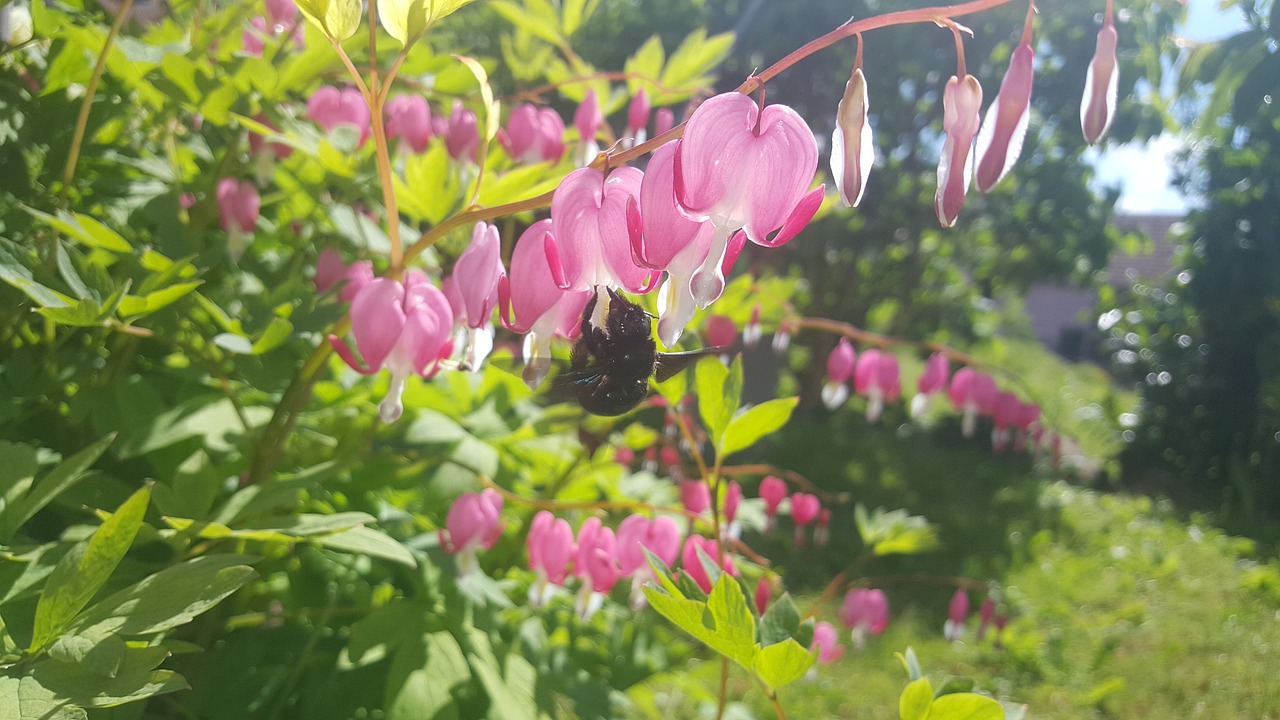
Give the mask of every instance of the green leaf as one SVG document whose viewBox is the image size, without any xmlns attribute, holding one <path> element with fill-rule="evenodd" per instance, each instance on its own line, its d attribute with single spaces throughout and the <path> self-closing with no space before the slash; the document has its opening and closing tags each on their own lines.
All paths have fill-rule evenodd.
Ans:
<svg viewBox="0 0 1280 720">
<path fill-rule="evenodd" d="M 254 355 L 263 355 L 279 346 L 290 337 L 293 331 L 293 325 L 286 319 L 279 317 L 273 317 L 265 330 L 253 344 L 251 350 Z"/>
<path fill-rule="evenodd" d="M 63 308 L 75 305 L 73 299 L 35 281 L 31 270 L 19 260 L 19 255 L 24 252 L 17 245 L 6 239 L 0 237 L 0 279 L 22 292 L 44 308 Z"/>
<path fill-rule="evenodd" d="M 130 253 L 133 247 L 121 236 L 95 219 L 87 215 L 59 210 L 56 216 L 23 206 L 25 210 L 34 217 L 64 234 L 69 238 L 93 248 L 97 248 L 119 253 Z"/>
<path fill-rule="evenodd" d="M 539 17 L 529 12 L 518 4 L 505 0 L 492 0 L 489 5 L 518 29 L 526 31 L 533 35 L 554 45 L 561 45 L 563 41 L 554 23 L 550 21 Z"/>
<path fill-rule="evenodd" d="M 359 526 L 334 534 L 322 536 L 316 540 L 322 546 L 341 551 L 357 553 L 393 561 L 411 567 L 417 567 L 417 562 L 412 554 L 404 545 L 377 529 Z"/>
<path fill-rule="evenodd" d="M 32 485 L 36 473 L 39 469 L 37 449 L 29 445 L 0 440 L 0 524 L 8 524 L 7 516 L 11 513 L 16 512 L 14 508 L 22 503 L 22 499 Z"/>
<path fill-rule="evenodd" d="M 755 649 L 755 621 L 740 585 L 734 578 L 726 573 L 722 573 L 709 594 L 707 601 L 707 607 L 710 612 L 723 648 L 721 652 L 745 667 L 751 670 Z"/>
<path fill-rule="evenodd" d="M 45 687 L 83 707 L 98 708 L 112 707 L 159 694 L 187 689 L 188 685 L 182 677 L 171 671 L 154 669 L 170 654 L 164 646 L 129 647 L 118 672 L 113 678 L 94 674 L 77 665 L 49 661 L 36 664 L 31 674 Z"/>
<path fill-rule="evenodd" d="M 117 434 L 112 433 L 105 436 L 57 466 L 34 485 L 29 493 L 0 516 L 3 523 L 3 530 L 0 535 L 7 540 L 28 520 L 60 494 L 76 484 L 86 476 L 86 472 L 114 440 Z"/>
<path fill-rule="evenodd" d="M 728 54 L 734 42 L 734 33 L 723 33 L 707 38 L 705 30 L 700 28 L 689 34 L 675 51 L 671 55 L 662 74 L 662 85 L 675 89 L 685 89 L 695 85 L 701 85 L 703 76 L 709 74 Z"/>
<path fill-rule="evenodd" d="M 330 39 L 340 42 L 350 38 L 358 29 L 361 21 L 362 9 L 361 0 L 296 0 L 297 5 L 307 19 L 321 29 Z"/>
<path fill-rule="evenodd" d="M 386 31 L 403 45 L 408 45 L 427 29 L 429 0 L 377 0 L 378 18 Z"/>
<path fill-rule="evenodd" d="M 703 359 L 697 364 L 695 380 L 700 414 L 714 446 L 720 449 L 725 431 L 738 408 L 742 387 L 742 370 L 740 357 L 736 357 L 730 367 L 726 368 L 718 358 L 708 357 Z"/>
<path fill-rule="evenodd" d="M 42 686 L 35 678 L 28 676 L 19 678 L 0 674 L 0 716 L 8 720 L 87 720 L 87 712 L 81 707 L 68 703 L 65 698 Z"/>
<path fill-rule="evenodd" d="M 598 0 L 591 1 L 585 0 L 564 0 L 562 11 L 562 28 L 565 36 L 570 37 L 579 29 L 584 21 L 590 17 L 598 5 Z"/>
<path fill-rule="evenodd" d="M 775 690 L 798 680 L 804 676 L 816 661 L 816 652 L 808 649 L 793 639 L 789 638 L 783 641 L 761 648 L 756 658 L 754 672 L 766 685 Z"/>
<path fill-rule="evenodd" d="M 125 656 L 127 648 L 125 641 L 113 634 L 92 636 L 68 634 L 60 637 L 49 647 L 49 655 L 54 659 L 62 662 L 79 664 L 90 673 L 106 677 L 115 677 L 118 673 Z"/>
<path fill-rule="evenodd" d="M 464 6 L 470 4 L 474 0 L 430 0 L 429 5 L 429 24 L 432 24 L 441 19 L 451 14 Z"/>
<path fill-rule="evenodd" d="M 794 636 L 800 624 L 801 617 L 798 609 L 788 593 L 784 593 L 781 597 L 771 602 L 761 620 L 760 629 L 760 641 L 763 646 L 769 646 Z"/>
<path fill-rule="evenodd" d="M 1005 714 L 1002 705 L 992 697 L 973 693 L 954 693 L 940 696 L 933 701 L 929 715 L 929 720 L 1004 720 Z"/>
<path fill-rule="evenodd" d="M 210 608 L 257 576 L 256 570 L 246 564 L 255 560 L 247 555 L 216 554 L 199 557 L 161 570 L 95 604 L 71 625 L 77 633 L 91 636 L 110 633 L 128 636 L 158 633 L 183 625 Z"/>
<path fill-rule="evenodd" d="M 481 64 L 472 58 L 461 55 L 452 56 L 463 64 L 473 74 L 479 85 L 484 115 L 482 126 L 485 130 L 482 139 L 491 140 L 496 136 L 500 123 L 499 107 L 494 101 L 492 89 L 489 83 L 487 72 Z"/>
<path fill-rule="evenodd" d="M 33 637 L 29 650 L 35 651 L 50 643 L 85 606 L 105 583 L 128 550 L 140 527 L 150 499 L 150 484 L 137 491 L 128 499 L 85 541 L 78 545 L 61 560 L 51 575 L 38 601 L 35 617 Z"/>
<path fill-rule="evenodd" d="M 798 397 L 773 399 L 752 407 L 735 416 L 725 430 L 721 450 L 721 458 L 750 447 L 763 437 L 778 430 L 786 424 L 798 402 Z"/>
<path fill-rule="evenodd" d="M 660 77 L 665 60 L 665 52 L 659 35 L 654 34 L 631 56 L 626 60 L 624 68 L 628 76 L 627 84 L 629 94 L 633 95 L 643 87 L 652 99 L 659 94 L 654 84 Z M 648 82 L 642 78 L 650 78 Z"/>
<path fill-rule="evenodd" d="M 201 285 L 204 281 L 191 281 L 193 282 L 177 283 L 149 293 L 144 296 L 126 295 L 120 303 L 118 310 L 121 316 L 138 316 L 154 312 L 175 302 L 193 291 Z"/>
<path fill-rule="evenodd" d="M 244 336 L 233 333 L 221 333 L 212 338 L 213 344 L 225 350 L 234 354 L 252 354 L 252 343 Z"/>
<path fill-rule="evenodd" d="M 900 720 L 932 720 L 930 713 L 930 707 L 933 701 L 933 692 L 929 680 L 923 677 L 909 683 L 902 693 L 899 699 L 899 710 Z"/>
<path fill-rule="evenodd" d="M 44 307 L 37 309 L 38 313 L 58 324 L 67 326 L 80 327 L 88 327 L 99 326 L 103 324 L 104 316 L 103 307 L 96 301 L 91 298 L 81 300 L 71 307 Z"/>
</svg>

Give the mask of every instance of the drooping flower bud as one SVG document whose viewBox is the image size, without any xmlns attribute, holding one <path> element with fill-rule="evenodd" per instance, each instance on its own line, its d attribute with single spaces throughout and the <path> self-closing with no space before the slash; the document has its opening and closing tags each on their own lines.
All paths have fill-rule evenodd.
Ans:
<svg viewBox="0 0 1280 720">
<path fill-rule="evenodd" d="M 980 624 L 977 633 L 977 640 L 981 642 L 984 638 L 988 628 L 992 623 L 995 617 L 996 605 L 994 599 L 988 595 L 982 602 L 980 606 Z"/>
<path fill-rule="evenodd" d="M 976 429 L 976 422 L 978 415 L 986 415 L 992 412 L 998 390 L 994 381 L 989 375 L 966 367 L 957 371 L 951 381 L 948 391 L 948 397 L 952 405 L 963 413 L 962 433 L 965 438 L 972 437 Z"/>
<path fill-rule="evenodd" d="M 861 67 L 862 51 L 861 40 L 859 36 L 858 56 L 843 96 L 838 106 L 836 124 L 832 140 L 831 167 L 833 178 L 842 201 L 848 207 L 856 207 L 862 198 L 875 155 L 871 126 L 868 119 L 867 83 Z"/>
<path fill-rule="evenodd" d="M 743 333 L 742 338 L 744 347 L 748 349 L 754 349 L 758 344 L 762 336 L 761 313 L 761 309 L 759 303 L 753 305 L 751 316 L 749 320 L 743 329 Z"/>
<path fill-rule="evenodd" d="M 937 190 L 935 198 L 935 208 L 938 219 L 943 227 L 953 226 L 963 205 L 968 186 L 972 177 L 973 155 L 973 141 L 979 127 L 979 115 L 982 99 L 982 89 L 976 77 L 965 73 L 963 79 L 953 75 L 947 82 L 943 95 L 944 111 L 943 126 L 946 138 L 937 171 Z"/>
<path fill-rule="evenodd" d="M 723 315 L 712 315 L 707 320 L 705 331 L 707 341 L 710 347 L 729 348 L 735 344 L 738 334 L 736 325 L 730 317 Z"/>
<path fill-rule="evenodd" d="M 1085 86 L 1081 109 L 1081 122 L 1084 139 L 1091 145 L 1097 143 L 1108 130 L 1115 113 L 1118 88 L 1117 55 L 1118 36 L 1113 19 L 1112 0 L 1108 0 L 1104 22 L 1097 36 L 1095 54 L 1087 70 Z"/>
<path fill-rule="evenodd" d="M 695 514 L 700 514 L 706 511 L 710 506 L 710 494 L 707 484 L 700 479 L 693 479 L 680 482 L 680 494 L 681 502 L 685 509 Z"/>
<path fill-rule="evenodd" d="M 832 515 L 830 508 L 823 507 L 819 514 L 814 532 L 814 544 L 818 547 L 824 547 L 828 544 L 830 535 L 830 523 Z"/>
<path fill-rule="evenodd" d="M 584 620 L 589 620 L 603 604 L 604 596 L 611 591 L 614 585 L 621 576 L 621 572 L 616 563 L 617 547 L 615 535 L 611 529 L 603 526 L 599 518 L 594 516 L 587 519 L 579 530 L 575 560 L 575 572 L 583 582 L 574 605 L 578 615 Z"/>
<path fill-rule="evenodd" d="M 655 137 L 659 136 L 669 131 L 674 125 L 674 116 L 673 112 L 670 108 L 664 107 L 657 110 L 655 114 Z"/>
<path fill-rule="evenodd" d="M 539 108 L 527 103 L 519 106 L 512 111 L 506 129 L 499 132 L 499 139 L 511 157 L 530 163 L 547 161 L 559 162 L 565 151 L 564 135 L 565 129 L 563 121 L 555 110 L 550 108 Z"/>
<path fill-rule="evenodd" d="M 474 112 L 464 106 L 460 100 L 455 100 L 447 125 L 445 136 L 446 149 L 451 158 L 457 161 L 478 161 L 475 156 L 479 149 L 480 139 L 476 116 Z"/>
<path fill-rule="evenodd" d="M 770 585 L 765 577 L 761 577 L 757 583 L 753 597 L 755 606 L 759 615 L 763 616 L 766 611 L 771 600 L 772 590 Z"/>
<path fill-rule="evenodd" d="M 1034 2 L 1029 7 L 1020 44 L 1013 51 L 1009 66 L 996 97 L 987 111 L 977 138 L 975 186 L 980 192 L 988 192 L 1006 175 L 1020 155 L 1027 127 L 1034 75 L 1033 71 L 1032 22 L 1034 15 Z"/>
<path fill-rule="evenodd" d="M 992 412 L 993 422 L 992 442 L 993 450 L 997 452 L 1003 452 L 1009 444 L 1011 428 L 1017 423 L 1021 410 L 1021 401 L 1016 395 L 1010 392 L 999 392 L 996 397 Z"/>
<path fill-rule="evenodd" d="M 829 355 L 827 361 L 827 381 L 824 385 L 821 394 L 823 402 L 828 409 L 834 410 L 842 406 L 849 397 L 849 380 L 852 376 L 855 367 L 856 353 L 847 338 L 841 338 L 836 346 Z"/>
</svg>

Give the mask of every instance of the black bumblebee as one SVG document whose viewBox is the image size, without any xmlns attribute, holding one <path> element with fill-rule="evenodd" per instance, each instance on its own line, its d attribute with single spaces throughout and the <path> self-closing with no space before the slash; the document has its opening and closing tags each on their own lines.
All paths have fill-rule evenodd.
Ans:
<svg viewBox="0 0 1280 720">
<path fill-rule="evenodd" d="M 580 334 L 571 351 L 570 368 L 553 377 L 550 383 L 549 396 L 558 400 L 575 401 L 589 413 L 605 416 L 620 415 L 636 407 L 648 393 L 650 376 L 662 382 L 683 370 L 701 356 L 724 353 L 724 347 L 673 353 L 658 353 L 651 331 L 651 315 L 610 288 L 609 301 L 604 326 L 596 326 L 591 322 L 598 298 L 593 294 L 583 311 Z"/>
</svg>

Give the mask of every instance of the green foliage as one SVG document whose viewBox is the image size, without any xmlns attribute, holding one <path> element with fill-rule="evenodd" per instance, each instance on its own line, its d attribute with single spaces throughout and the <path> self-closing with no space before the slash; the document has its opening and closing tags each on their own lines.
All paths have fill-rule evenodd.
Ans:
<svg viewBox="0 0 1280 720">
<path fill-rule="evenodd" d="M 645 549 L 661 587 L 646 587 L 643 591 L 651 606 L 671 622 L 709 647 L 754 675 L 769 693 L 798 680 L 814 663 L 816 655 L 796 640 L 799 625 L 799 616 L 789 598 L 778 600 L 784 607 L 763 619 L 758 636 L 755 616 L 738 581 L 727 573 L 720 573 L 706 599 L 688 598 L 672 578 L 663 563 Z"/>
</svg>

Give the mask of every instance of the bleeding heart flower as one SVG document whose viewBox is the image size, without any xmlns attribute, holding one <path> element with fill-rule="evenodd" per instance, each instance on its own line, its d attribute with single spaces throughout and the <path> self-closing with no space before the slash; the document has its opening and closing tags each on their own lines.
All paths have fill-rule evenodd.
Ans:
<svg viewBox="0 0 1280 720">
<path fill-rule="evenodd" d="M 1020 155 L 1027 127 L 1034 75 L 1033 68 L 1034 52 L 1032 48 L 1032 22 L 1034 15 L 1034 2 L 1029 7 L 1020 44 L 1013 51 L 1009 66 L 996 97 L 987 111 L 977 138 L 975 187 L 981 192 L 987 192 L 1005 176 Z"/>
<path fill-rule="evenodd" d="M 692 513 L 701 514 L 709 508 L 711 501 L 708 485 L 700 479 L 694 480 L 687 480 L 680 483 L 680 494 L 681 502 L 685 509 Z"/>
<path fill-rule="evenodd" d="M 917 382 L 917 394 L 913 397 L 911 405 L 911 414 L 913 418 L 919 418 L 924 416 L 929 412 L 933 397 L 940 393 L 946 388 L 949 375 L 949 361 L 943 353 L 933 353 L 926 362 L 925 370 Z"/>
<path fill-rule="evenodd" d="M 816 520 L 821 510 L 821 502 L 817 496 L 805 493 L 794 493 L 791 497 L 791 514 L 795 527 L 794 542 L 797 547 L 805 546 L 804 529 Z"/>
<path fill-rule="evenodd" d="M 550 512 L 543 510 L 534 516 L 527 538 L 530 568 L 538 575 L 529 592 L 530 604 L 534 607 L 542 607 L 550 597 L 556 586 L 563 586 L 568 574 L 569 564 L 576 552 L 572 530 L 565 520 L 556 518 Z"/>
<path fill-rule="evenodd" d="M 552 108 L 537 108 L 531 104 L 526 103 L 515 108 L 510 115 L 507 128 L 499 133 L 499 139 L 511 157 L 530 163 L 549 161 L 558 162 L 563 156 L 565 149 L 564 137 L 565 129 L 563 121 Z"/>
<path fill-rule="evenodd" d="M 331 131 L 339 125 L 350 125 L 359 131 L 359 144 L 363 145 L 371 134 L 370 117 L 370 110 L 364 98 L 358 90 L 349 88 L 343 90 L 330 86 L 323 86 L 315 91 L 308 101 L 308 114 L 311 119 L 327 131 Z"/>
<path fill-rule="evenodd" d="M 827 664 L 837 661 L 843 654 L 843 648 L 839 643 L 837 629 L 830 623 L 823 620 L 815 624 L 813 632 L 813 639 L 810 649 L 812 651 L 816 650 L 818 655 L 818 663 Z"/>
<path fill-rule="evenodd" d="M 655 272 L 637 265 L 632 255 L 627 206 L 638 198 L 643 175 L 640 170 L 629 167 L 617 168 L 607 175 L 595 168 L 583 167 L 564 177 L 553 196 L 550 214 L 555 233 L 545 240 L 546 261 L 558 286 L 566 290 L 592 290 L 599 286 L 624 289 L 630 292 L 645 292 L 652 288 Z"/>
<path fill-rule="evenodd" d="M 751 317 L 743 329 L 743 341 L 744 347 L 751 349 L 755 348 L 758 344 L 762 336 L 761 309 L 759 302 L 753 305 Z"/>
<path fill-rule="evenodd" d="M 631 138 L 628 147 L 640 144 L 646 141 L 647 137 L 646 131 L 650 113 L 650 101 L 644 89 L 640 88 L 633 97 L 628 109 L 627 135 Z"/>
<path fill-rule="evenodd" d="M 464 576 L 475 569 L 477 551 L 490 549 L 501 536 L 503 526 L 500 517 L 504 502 L 501 495 L 490 487 L 478 493 L 464 493 L 455 500 L 446 518 L 446 527 L 439 530 L 441 546 L 450 554 L 456 555 L 459 575 Z"/>
<path fill-rule="evenodd" d="M 455 100 L 448 122 L 445 134 L 445 141 L 447 152 L 453 160 L 468 160 L 473 162 L 478 160 L 475 156 L 479 149 L 480 140 L 476 116 L 474 112 L 466 108 L 460 100 Z"/>
<path fill-rule="evenodd" d="M 765 534 L 770 533 L 774 526 L 778 509 L 782 501 L 786 498 L 788 490 L 785 481 L 773 476 L 767 476 L 761 481 L 758 492 L 759 497 L 764 501 L 766 517 Z"/>
<path fill-rule="evenodd" d="M 807 224 L 821 205 L 824 187 L 809 191 L 817 166 L 817 143 L 803 118 L 785 105 L 771 105 L 761 111 L 750 97 L 730 92 L 708 99 L 692 112 L 677 150 L 674 167 L 675 199 L 691 218 L 711 221 L 715 229 L 707 256 L 691 280 L 695 297 L 717 298 L 723 290 L 724 276 L 721 266 L 731 235 L 741 228 L 752 242 L 772 248 L 786 243 Z"/>
<path fill-rule="evenodd" d="M 937 190 L 935 200 L 935 208 L 939 221 L 944 228 L 953 226 L 963 205 L 965 197 L 972 175 L 974 137 L 979 129 L 979 115 L 982 99 L 982 90 L 977 78 L 965 73 L 963 80 L 953 75 L 947 82 L 943 95 L 944 111 L 943 126 L 946 138 L 937 171 Z"/>
<path fill-rule="evenodd" d="M 418 95 L 399 95 L 388 102 L 385 107 L 386 129 L 388 139 L 402 138 L 416 154 L 425 152 L 432 136 L 432 125 L 430 109 L 426 99 Z"/>
<path fill-rule="evenodd" d="M 738 576 L 738 571 L 730 555 L 725 554 L 723 567 L 718 558 L 720 546 L 716 540 L 697 535 L 691 535 L 686 539 L 681 555 L 682 568 L 704 593 L 710 593 L 713 585 L 698 555 L 698 548 L 718 567 L 731 576 Z"/>
<path fill-rule="evenodd" d="M 374 374 L 385 366 L 391 373 L 391 383 L 386 397 L 379 406 L 381 418 L 388 423 L 400 418 L 403 408 L 401 398 L 408 376 L 412 373 L 431 378 L 439 369 L 439 363 L 450 355 L 452 349 L 451 334 L 453 318 L 447 298 L 419 272 L 410 271 L 404 282 L 383 278 L 374 279 L 358 292 L 352 301 L 350 314 L 353 337 L 364 363 L 357 360 L 349 345 L 332 334 L 329 339 L 335 350 L 348 365 L 361 374 Z"/>
<path fill-rule="evenodd" d="M 278 34 L 293 26 L 297 22 L 298 8 L 293 0 L 265 0 L 265 6 Z"/>
<path fill-rule="evenodd" d="M 357 261 L 349 266 L 345 264 L 339 251 L 332 247 L 326 247 L 320 254 L 318 258 L 314 283 L 318 292 L 326 292 L 344 282 L 339 293 L 339 299 L 349 303 L 362 288 L 374 279 L 373 269 L 371 261 Z"/>
<path fill-rule="evenodd" d="M 260 197 L 257 189 L 250 181 L 237 181 L 231 178 L 224 178 L 217 184 L 216 193 L 220 215 L 220 225 L 228 234 L 228 253 L 233 261 L 238 260 L 252 236 L 259 216 L 260 206 Z"/>
<path fill-rule="evenodd" d="M 581 165 L 589 165 L 600 151 L 600 147 L 596 141 L 596 135 L 605 121 L 594 90 L 590 88 L 575 112 L 574 123 L 578 131 L 582 146 Z"/>
<path fill-rule="evenodd" d="M 664 107 L 659 109 L 655 113 L 655 138 L 671 130 L 674 126 L 674 116 L 673 111 L 669 108 Z"/>
<path fill-rule="evenodd" d="M 1021 401 L 1015 394 L 1008 392 L 999 392 L 995 400 L 992 414 L 994 426 L 992 434 L 993 449 L 997 452 L 1002 452 L 1007 446 L 1010 440 L 1010 430 L 1017 422 L 1021 412 Z"/>
<path fill-rule="evenodd" d="M 948 607 L 948 618 L 944 626 L 944 637 L 950 642 L 956 642 L 963 634 L 965 621 L 969 612 L 969 598 L 964 589 L 957 589 L 950 601 Z"/>
<path fill-rule="evenodd" d="M 594 516 L 587 519 L 579 529 L 575 562 L 575 572 L 582 581 L 575 608 L 582 620 L 589 620 L 602 605 L 605 595 L 610 592 L 622 574 L 616 563 L 617 547 L 615 535 L 611 529 L 603 526 L 599 518 Z"/>
<path fill-rule="evenodd" d="M 552 336 L 557 333 L 569 337 L 575 336 L 580 326 L 580 317 L 593 292 L 589 290 L 566 292 L 557 286 L 545 255 L 546 238 L 552 238 L 552 220 L 544 219 L 533 224 L 519 237 L 512 254 L 509 282 L 499 281 L 499 297 L 504 325 L 515 332 L 526 335 L 523 350 L 525 364 L 524 379 L 532 387 L 536 387 L 549 371 L 551 354 L 550 343 Z"/>
<path fill-rule="evenodd" d="M 1020 451 L 1024 448 L 1027 438 L 1040 428 L 1037 424 L 1041 416 L 1041 407 L 1034 403 L 1020 403 L 1017 423 L 1017 433 L 1014 445 L 1014 451 Z"/>
<path fill-rule="evenodd" d="M 995 382 L 989 375 L 966 367 L 957 371 L 953 377 L 947 394 L 952 405 L 963 413 L 962 430 L 963 437 L 972 437 L 976 429 L 976 419 L 978 415 L 988 415 L 993 411 L 995 399 L 998 391 Z"/>
<path fill-rule="evenodd" d="M 755 606 L 759 615 L 763 616 L 767 610 L 769 604 L 771 600 L 772 590 L 767 580 L 762 576 L 757 583 L 754 594 L 754 600 Z"/>
<path fill-rule="evenodd" d="M 856 352 L 846 337 L 841 339 L 829 355 L 827 361 L 827 381 L 824 385 L 821 394 L 824 405 L 829 409 L 834 410 L 843 405 L 848 398 L 849 392 L 848 382 L 854 372 Z"/>
<path fill-rule="evenodd" d="M 980 624 L 977 633 L 977 640 L 982 642 L 988 628 L 992 623 L 995 617 L 996 605 L 994 599 L 988 595 L 982 602 L 980 606 Z"/>
<path fill-rule="evenodd" d="M 456 262 L 453 272 L 447 282 L 452 292 L 445 292 L 450 298 L 455 320 L 465 336 L 464 364 L 470 369 L 477 370 L 492 347 L 492 319 L 493 311 L 498 302 L 498 287 L 506 275 L 501 258 L 500 238 L 497 227 L 479 221 L 474 227 L 472 241 Z"/>
<path fill-rule="evenodd" d="M 858 359 L 855 371 L 855 385 L 857 392 L 868 399 L 866 417 L 869 422 L 876 422 L 882 413 L 885 401 L 897 399 L 900 393 L 900 371 L 897 359 L 891 354 L 875 349 L 866 349 Z"/>
<path fill-rule="evenodd" d="M 856 648 L 861 649 L 865 647 L 866 634 L 877 635 L 883 633 L 889 620 L 889 610 L 887 598 L 882 590 L 876 589 L 854 588 L 848 591 L 838 614 L 839 618 L 844 625 L 852 629 L 852 642 Z"/>
<path fill-rule="evenodd" d="M 633 608 L 642 608 L 646 603 L 642 589 L 645 582 L 656 579 L 644 553 L 646 548 L 669 566 L 674 562 L 680 551 L 681 535 L 677 522 L 669 517 L 662 516 L 651 519 L 639 514 L 627 516 L 620 524 L 616 533 L 618 566 L 622 575 L 633 577 L 630 603 Z"/>
<path fill-rule="evenodd" d="M 1081 110 L 1081 122 L 1084 138 L 1091 145 L 1097 143 L 1108 130 L 1115 113 L 1118 85 L 1117 58 L 1118 35 L 1114 25 L 1112 0 L 1108 0 L 1103 26 L 1097 36 L 1095 54 L 1088 68 Z"/>
</svg>

